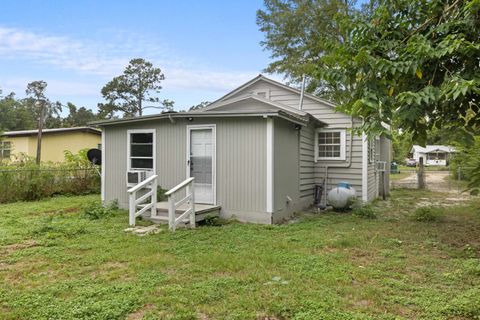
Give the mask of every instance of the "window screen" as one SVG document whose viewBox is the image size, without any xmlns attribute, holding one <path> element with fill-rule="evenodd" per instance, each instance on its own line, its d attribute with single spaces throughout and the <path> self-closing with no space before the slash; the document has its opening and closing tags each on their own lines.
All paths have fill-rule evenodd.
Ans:
<svg viewBox="0 0 480 320">
<path fill-rule="evenodd" d="M 130 136 L 130 156 L 129 154 L 130 168 L 133 169 L 153 169 L 153 163 L 154 159 L 153 150 L 153 133 L 131 133 Z"/>
</svg>

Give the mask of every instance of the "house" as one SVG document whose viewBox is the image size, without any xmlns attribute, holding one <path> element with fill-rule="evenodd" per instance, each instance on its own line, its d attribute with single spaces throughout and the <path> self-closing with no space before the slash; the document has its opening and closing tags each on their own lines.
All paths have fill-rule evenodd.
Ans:
<svg viewBox="0 0 480 320">
<path fill-rule="evenodd" d="M 76 153 L 81 149 L 90 148 L 98 148 L 101 142 L 101 131 L 90 127 L 75 127 L 71 128 L 42 129 L 42 134 L 41 161 L 47 161 L 60 162 L 64 161 L 64 151 L 67 150 Z M 4 132 L 0 137 L 0 159 L 9 159 L 16 155 L 23 154 L 36 158 L 37 144 L 37 138 L 38 130 L 23 130 L 21 131 L 14 131 Z"/>
<path fill-rule="evenodd" d="M 358 199 L 368 203 L 378 197 L 383 185 L 388 194 L 388 174 L 382 182 L 377 161 L 390 162 L 390 141 L 383 136 L 370 140 L 364 135 L 352 135 L 351 128 L 360 125 L 362 121 L 337 111 L 334 104 L 310 94 L 305 94 L 300 104 L 301 91 L 259 75 L 206 107 L 194 112 L 174 112 L 130 118 L 109 120 L 92 123 L 102 128 L 103 161 L 102 198 L 106 203 L 117 200 L 121 207 L 128 208 L 126 172 L 134 170 L 147 170 L 158 175 L 158 184 L 165 189 L 170 189 L 189 177 L 195 177 L 195 203 L 215 205 L 220 207 L 220 217 L 267 224 L 280 222 L 290 217 L 292 213 L 310 207 L 314 201 L 314 189 L 316 185 L 324 185 L 323 203 L 326 193 L 342 181 L 347 181 L 355 188 Z"/>
<path fill-rule="evenodd" d="M 426 165 L 431 165 L 444 166 L 448 165 L 448 161 L 451 155 L 455 152 L 455 148 L 450 146 L 440 145 L 427 145 L 424 147 L 417 145 L 413 145 L 411 152 L 412 157 L 418 163 L 420 162 L 420 158 L 423 158 L 423 163 Z"/>
</svg>

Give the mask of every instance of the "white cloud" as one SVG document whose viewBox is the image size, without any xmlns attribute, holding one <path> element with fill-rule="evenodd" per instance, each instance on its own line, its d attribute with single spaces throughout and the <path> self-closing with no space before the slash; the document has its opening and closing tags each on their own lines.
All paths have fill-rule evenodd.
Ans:
<svg viewBox="0 0 480 320">
<path fill-rule="evenodd" d="M 166 76 L 164 86 L 170 89 L 189 90 L 203 90 L 219 92 L 225 92 L 237 86 L 255 76 L 258 72 L 253 71 L 241 72 L 220 71 L 205 67 L 200 62 L 183 59 L 173 52 L 167 45 L 155 43 L 151 39 L 138 35 L 118 32 L 114 40 L 110 43 L 73 39 L 69 37 L 44 34 L 20 29 L 0 27 L 0 56 L 4 59 L 26 59 L 34 63 L 50 65 L 56 68 L 76 72 L 84 75 L 101 76 L 106 80 L 121 73 L 132 57 L 144 57 L 162 68 Z M 64 94 L 70 92 L 75 95 L 87 95 L 94 91 L 92 85 L 73 81 L 64 82 L 60 81 L 48 81 L 51 89 L 56 92 Z M 96 86 L 95 93 L 101 90 Z"/>
<path fill-rule="evenodd" d="M 101 85 L 96 83 L 71 80 L 67 81 L 46 78 L 44 79 L 48 84 L 46 92 L 48 96 L 79 97 L 86 97 L 99 96 L 100 94 Z M 0 87 L 5 95 L 13 91 L 19 97 L 23 97 L 28 83 L 29 83 L 36 79 L 18 78 L 12 78 L 4 79 L 0 78 Z"/>
</svg>

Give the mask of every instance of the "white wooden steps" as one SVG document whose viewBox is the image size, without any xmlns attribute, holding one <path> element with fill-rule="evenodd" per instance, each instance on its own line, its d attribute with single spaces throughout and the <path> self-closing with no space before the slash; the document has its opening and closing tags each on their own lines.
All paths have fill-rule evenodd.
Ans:
<svg viewBox="0 0 480 320">
<path fill-rule="evenodd" d="M 198 222 L 203 220 L 207 217 L 212 216 L 218 217 L 220 212 L 220 206 L 216 205 L 199 204 L 195 204 L 195 221 Z M 157 202 L 157 214 L 155 217 L 151 217 L 151 215 L 148 211 L 141 216 L 145 219 L 151 221 L 155 223 L 168 223 L 169 219 L 168 214 L 168 202 Z M 189 209 L 189 205 L 185 204 L 180 206 L 176 209 L 175 214 L 177 218 L 187 210 Z M 189 219 L 185 217 L 181 222 L 185 224 L 189 224 Z"/>
</svg>

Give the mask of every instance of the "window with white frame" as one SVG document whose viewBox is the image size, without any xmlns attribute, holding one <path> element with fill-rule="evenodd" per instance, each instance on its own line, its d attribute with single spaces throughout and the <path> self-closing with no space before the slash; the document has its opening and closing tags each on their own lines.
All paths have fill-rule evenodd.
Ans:
<svg viewBox="0 0 480 320">
<path fill-rule="evenodd" d="M 346 129 L 320 129 L 316 131 L 315 142 L 315 156 L 316 160 L 345 160 L 346 146 Z"/>
<path fill-rule="evenodd" d="M 155 162 L 155 130 L 128 130 L 128 170 L 154 170 Z"/>
<path fill-rule="evenodd" d="M 0 159 L 9 159 L 11 155 L 11 149 L 12 147 L 11 142 L 7 141 L 0 141 Z"/>
</svg>

